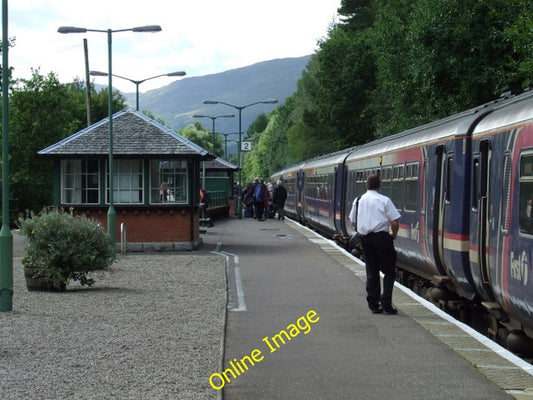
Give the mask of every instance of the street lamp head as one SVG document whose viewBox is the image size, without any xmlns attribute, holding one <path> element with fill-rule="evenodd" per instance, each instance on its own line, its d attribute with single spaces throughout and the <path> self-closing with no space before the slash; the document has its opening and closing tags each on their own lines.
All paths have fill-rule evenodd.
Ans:
<svg viewBox="0 0 533 400">
<path fill-rule="evenodd" d="M 106 32 L 105 30 L 91 29 L 79 27 L 66 26 L 62 26 L 58 28 L 58 32 L 63 34 L 74 33 L 85 33 L 89 31 L 94 32 Z M 162 30 L 161 26 L 157 25 L 147 25 L 149 26 L 134 27 L 134 28 L 115 30 L 108 30 L 108 32 L 120 32 L 124 31 L 143 32 L 158 32 Z"/>
<path fill-rule="evenodd" d="M 161 26 L 157 25 L 149 25 L 147 26 L 135 27 L 131 29 L 134 32 L 159 32 L 162 30 Z"/>
<path fill-rule="evenodd" d="M 203 104 L 216 104 L 220 103 L 217 101 L 209 100 L 205 100 L 204 99 Z"/>
<path fill-rule="evenodd" d="M 62 26 L 58 28 L 58 32 L 63 34 L 74 33 L 86 33 L 87 31 L 87 29 L 86 28 L 67 26 Z"/>
<path fill-rule="evenodd" d="M 177 72 L 172 72 L 168 74 L 165 75 L 169 77 L 178 76 L 185 76 L 186 74 L 186 72 L 184 71 L 175 71 Z"/>
<path fill-rule="evenodd" d="M 278 103 L 278 100 L 277 99 L 273 99 L 271 98 L 267 100 L 262 103 L 269 104 L 274 104 Z"/>
<path fill-rule="evenodd" d="M 222 117 L 228 118 L 235 117 L 235 115 L 233 114 L 229 114 L 214 116 L 205 115 L 201 114 L 196 114 L 192 116 L 195 118 L 207 118 L 216 119 Z"/>
<path fill-rule="evenodd" d="M 108 73 L 99 71 L 90 71 L 89 75 L 90 74 L 92 76 L 108 76 Z"/>
</svg>

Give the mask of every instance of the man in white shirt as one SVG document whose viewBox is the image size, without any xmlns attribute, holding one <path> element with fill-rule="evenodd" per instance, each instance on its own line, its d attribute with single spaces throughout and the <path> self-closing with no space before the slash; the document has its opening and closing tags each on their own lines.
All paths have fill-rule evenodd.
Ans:
<svg viewBox="0 0 533 400">
<path fill-rule="evenodd" d="M 395 279 L 396 253 L 393 242 L 397 235 L 399 224 L 398 220 L 401 216 L 389 197 L 379 194 L 380 180 L 379 175 L 370 175 L 366 181 L 367 192 L 360 198 L 356 213 L 356 201 L 354 201 L 349 217 L 352 223 L 357 226 L 357 231 L 362 237 L 366 268 L 367 282 L 366 280 L 367 300 L 370 310 L 374 313 L 396 314 L 397 310 L 392 305 L 392 293 Z M 381 293 L 380 270 L 384 273 L 383 286 L 383 293 Z"/>
</svg>

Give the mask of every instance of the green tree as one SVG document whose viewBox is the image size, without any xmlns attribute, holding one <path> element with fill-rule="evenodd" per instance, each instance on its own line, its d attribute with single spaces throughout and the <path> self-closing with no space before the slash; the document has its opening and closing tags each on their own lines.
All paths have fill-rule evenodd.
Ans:
<svg viewBox="0 0 533 400">
<path fill-rule="evenodd" d="M 91 94 L 91 112 L 93 123 L 97 122 L 109 117 L 109 109 L 108 105 L 109 101 L 108 94 L 109 93 L 108 88 L 103 88 L 100 92 L 96 92 L 92 87 Z M 113 90 L 112 95 L 113 103 L 112 107 L 114 113 L 118 112 L 127 108 L 127 101 L 120 91 L 116 90 Z M 85 86 L 82 84 L 77 84 L 75 90 L 85 91 Z"/>
<path fill-rule="evenodd" d="M 515 18 L 512 24 L 504 31 L 504 39 L 512 43 L 512 51 L 505 55 L 509 69 L 509 76 L 511 81 L 516 83 L 517 87 L 524 88 L 533 86 L 533 25 L 533 3 L 529 0 L 514 1 L 515 6 L 514 10 L 515 14 Z"/>
<path fill-rule="evenodd" d="M 210 151 L 219 156 L 223 155 L 223 147 L 222 140 L 220 135 L 215 135 L 215 145 L 213 148 L 213 136 L 211 130 L 205 129 L 200 122 L 197 121 L 192 124 L 186 126 L 179 131 L 180 135 L 190 140 L 196 144 L 209 151 Z"/>
<path fill-rule="evenodd" d="M 404 119 L 406 114 L 413 119 L 419 117 L 416 107 L 411 107 L 411 102 L 416 100 L 416 91 L 405 55 L 409 53 L 409 45 L 406 37 L 414 2 L 407 0 L 390 1 L 382 0 L 380 4 L 374 25 L 371 31 L 374 54 L 376 58 L 376 90 L 374 91 L 371 104 L 375 115 L 374 124 L 377 136 L 385 136 L 399 131 L 407 125 Z"/>
<path fill-rule="evenodd" d="M 365 32 L 353 33 L 339 27 L 331 32 L 328 40 L 322 43 L 316 56 L 319 66 L 315 76 L 319 83 L 314 100 L 322 131 L 330 138 L 328 151 L 333 151 L 367 142 L 373 138 L 374 128 L 374 116 L 372 110 L 369 106 L 372 94 L 375 89 L 375 64 L 373 50 L 368 36 Z"/>
<path fill-rule="evenodd" d="M 524 26 L 532 26 L 527 21 L 524 25 L 516 21 L 523 21 L 521 14 L 526 9 L 530 11 L 532 6 L 522 0 L 423 0 L 416 2 L 405 0 L 389 1 L 383 0 L 373 30 L 377 63 L 377 87 L 374 103 L 377 119 L 376 123 L 378 134 L 383 136 L 438 119 L 497 98 L 504 91 L 521 88 L 527 76 L 511 71 L 512 67 L 528 65 L 520 59 L 531 59 L 530 52 L 518 54 L 517 50 L 526 48 L 515 33 L 524 33 Z"/>
<path fill-rule="evenodd" d="M 17 88 L 11 95 L 10 110 L 10 129 L 9 133 L 10 147 L 10 177 L 11 197 L 17 199 L 21 210 L 29 209 L 37 211 L 43 206 L 52 204 L 53 172 L 51 162 L 37 158 L 37 152 L 76 132 L 85 126 L 82 117 L 85 112 L 84 106 L 85 100 L 84 94 L 69 90 L 68 86 L 60 83 L 53 73 L 43 76 L 37 71 L 33 71 L 32 79 L 21 81 L 22 87 Z"/>
<path fill-rule="evenodd" d="M 38 211 L 44 206 L 52 204 L 53 188 L 53 166 L 50 161 L 41 159 L 37 156 L 37 152 L 77 132 L 86 127 L 86 101 L 84 85 L 78 81 L 68 84 L 61 84 L 53 72 L 45 76 L 41 75 L 38 70 L 33 70 L 31 79 L 25 80 L 20 80 L 13 90 L 10 99 L 10 127 L 9 131 L 10 151 L 10 190 L 11 198 L 18 201 L 19 211 L 30 210 Z M 95 118 L 102 119 L 107 115 L 107 107 L 103 110 L 104 97 L 100 94 L 93 93 L 93 114 Z M 118 95 L 114 100 L 117 111 L 125 107 L 125 100 Z M 107 96 L 104 103 L 107 105 Z"/>
<path fill-rule="evenodd" d="M 341 17 L 343 26 L 352 31 L 362 31 L 372 27 L 377 10 L 377 7 L 374 0 L 342 0 L 338 12 Z"/>
</svg>

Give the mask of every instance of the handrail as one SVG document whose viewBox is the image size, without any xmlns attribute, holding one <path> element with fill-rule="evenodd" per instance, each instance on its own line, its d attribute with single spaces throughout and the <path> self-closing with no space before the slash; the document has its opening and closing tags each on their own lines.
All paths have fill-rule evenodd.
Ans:
<svg viewBox="0 0 533 400">
<path fill-rule="evenodd" d="M 121 233 L 121 254 L 125 255 L 127 251 L 126 248 L 127 239 L 127 235 L 126 224 L 123 222 L 122 222 L 120 227 Z"/>
</svg>

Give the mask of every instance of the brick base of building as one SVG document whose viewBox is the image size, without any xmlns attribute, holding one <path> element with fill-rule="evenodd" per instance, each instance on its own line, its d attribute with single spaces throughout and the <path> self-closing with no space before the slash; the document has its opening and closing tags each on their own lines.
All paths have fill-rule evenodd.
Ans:
<svg viewBox="0 0 533 400">
<path fill-rule="evenodd" d="M 198 249 L 202 242 L 200 236 L 198 207 L 178 208 L 136 208 L 132 207 L 124 208 L 115 206 L 116 216 L 116 243 L 122 243 L 121 234 L 125 231 L 125 241 L 130 251 L 159 251 L 192 250 Z M 76 209 L 76 212 L 85 214 L 89 217 L 98 221 L 107 229 L 107 209 Z"/>
</svg>

